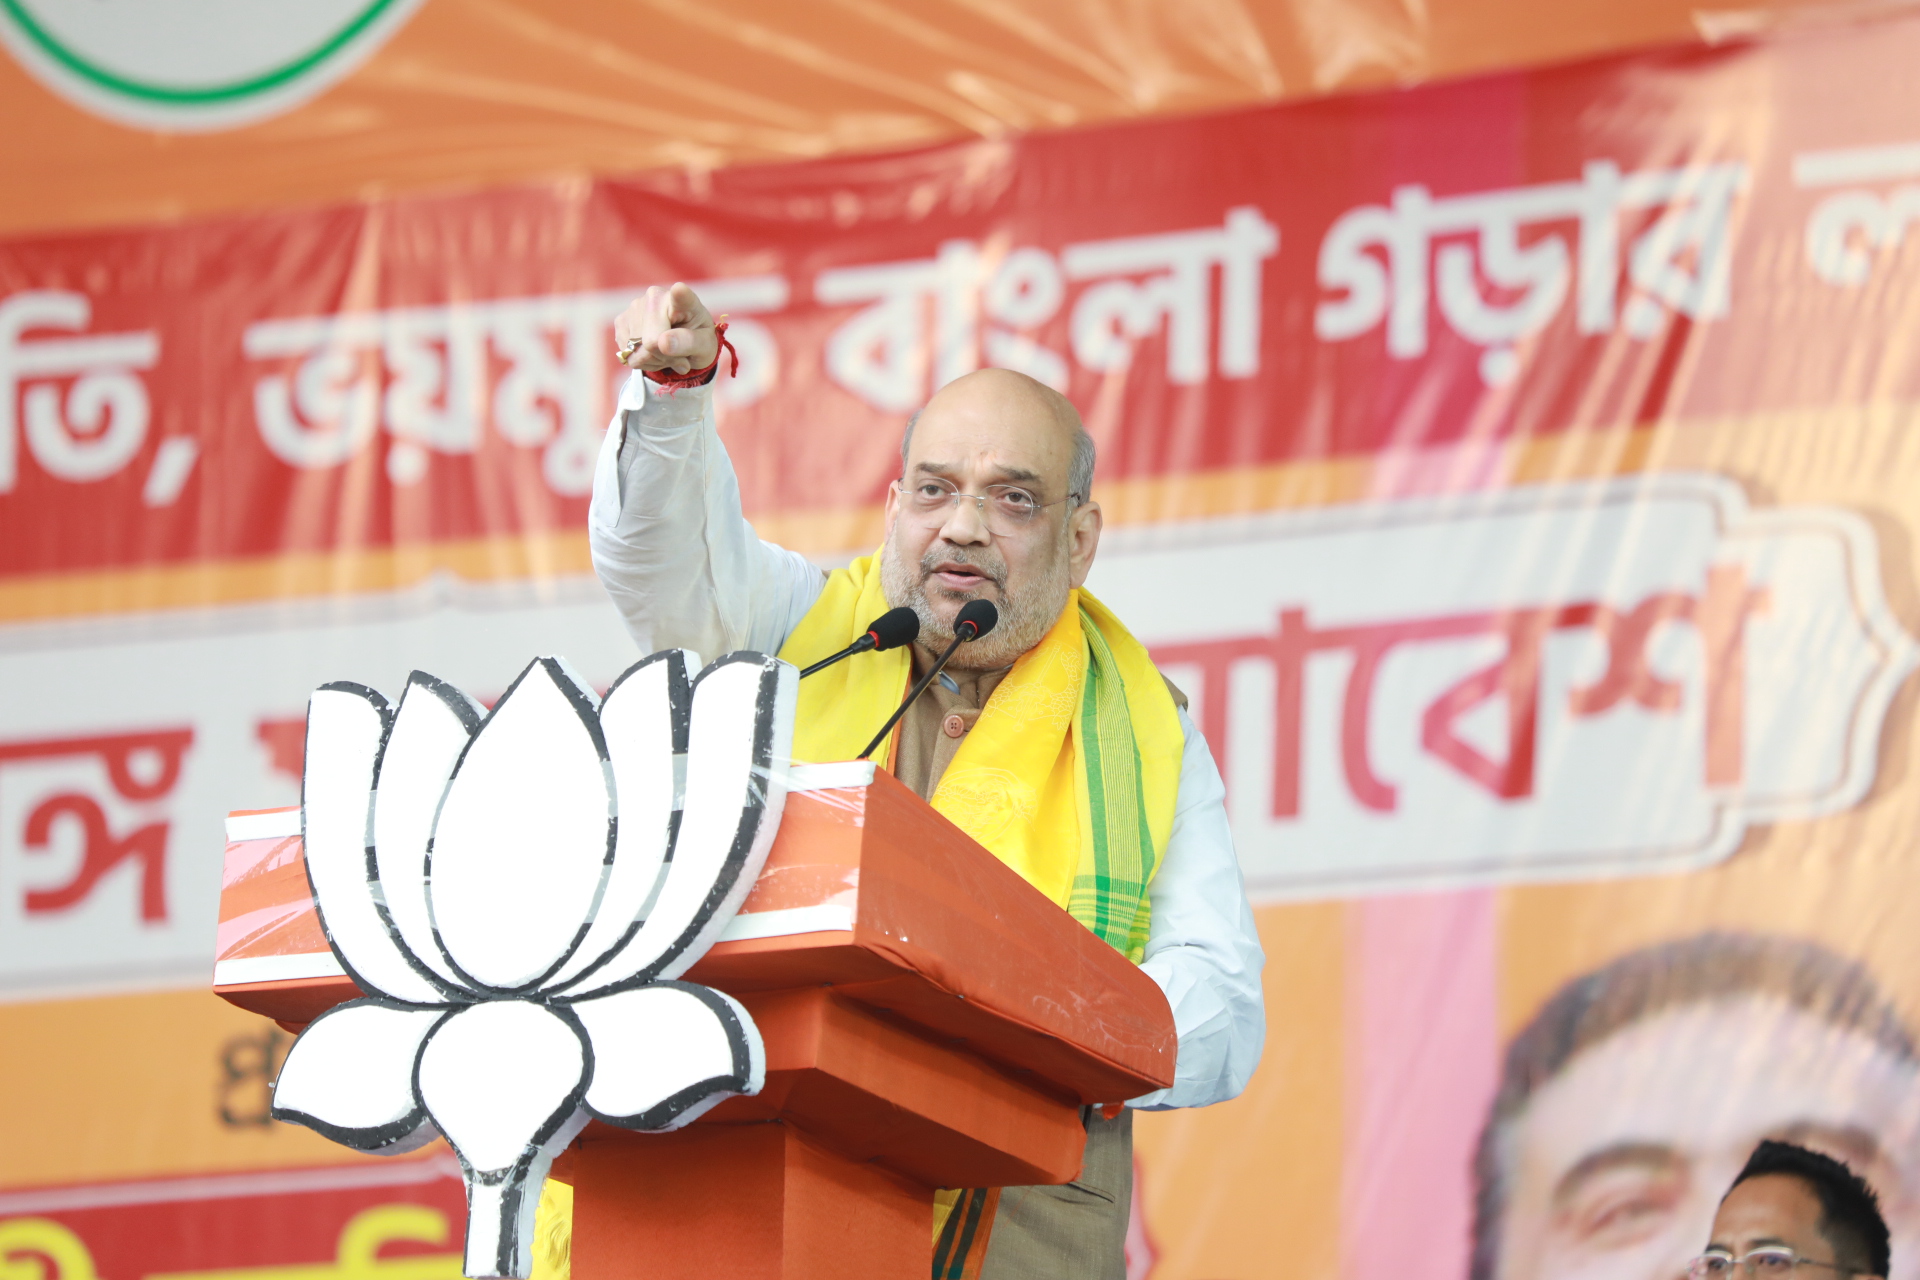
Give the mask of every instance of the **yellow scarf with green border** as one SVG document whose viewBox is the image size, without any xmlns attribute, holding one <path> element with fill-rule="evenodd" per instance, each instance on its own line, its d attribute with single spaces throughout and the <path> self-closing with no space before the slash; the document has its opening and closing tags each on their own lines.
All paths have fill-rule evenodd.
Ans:
<svg viewBox="0 0 1920 1280">
<path fill-rule="evenodd" d="M 1184 739 L 1172 698 L 1144 646 L 1090 593 L 1078 588 L 1042 641 L 1018 660 L 997 687 L 936 787 L 932 805 L 1107 943 L 1138 964 L 1144 954 L 1150 910 L 1146 891 L 1166 847 L 1173 821 Z M 794 758 L 812 763 L 851 759 L 899 704 L 911 677 L 910 652 L 904 647 L 839 663 L 801 682 L 796 717 Z M 803 667 L 851 644 L 886 609 L 876 553 L 835 572 L 778 656 Z M 892 747 L 891 735 L 874 757 L 885 761 Z"/>
</svg>

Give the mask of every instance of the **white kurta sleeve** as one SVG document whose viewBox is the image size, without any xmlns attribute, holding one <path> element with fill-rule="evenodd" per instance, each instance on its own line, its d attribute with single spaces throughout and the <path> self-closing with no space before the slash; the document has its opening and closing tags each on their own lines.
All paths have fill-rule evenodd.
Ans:
<svg viewBox="0 0 1920 1280">
<path fill-rule="evenodd" d="M 734 649 L 776 653 L 823 589 L 824 572 L 797 553 L 760 540 L 744 517 L 737 479 L 714 426 L 712 385 L 665 394 L 637 373 L 628 378 L 598 458 L 588 521 L 595 570 L 644 654 L 675 646 L 692 649 L 708 661 Z"/>
<path fill-rule="evenodd" d="M 1164 859 L 1148 889 L 1152 916 L 1142 969 L 1162 988 L 1171 1006 L 1178 1036 L 1175 1084 L 1131 1101 L 1133 1108 L 1154 1110 L 1203 1106 L 1233 1098 L 1245 1089 L 1262 1054 L 1266 1028 L 1261 976 L 1264 958 L 1229 830 L 1224 785 L 1203 735 L 1182 708 L 1179 714 L 1186 740 L 1174 822 Z"/>
<path fill-rule="evenodd" d="M 682 389 L 670 397 L 636 374 L 628 379 L 598 459 L 588 522 L 595 569 L 643 652 L 684 646 L 708 660 L 738 648 L 776 653 L 824 587 L 824 572 L 799 554 L 760 540 L 744 517 L 737 480 L 714 426 L 711 387 Z M 1149 889 L 1152 915 L 1143 967 L 1170 999 L 1179 1039 L 1175 1084 L 1131 1103 L 1146 1110 L 1201 1106 L 1236 1096 L 1247 1084 L 1264 1044 L 1265 1026 L 1260 977 L 1263 959 L 1227 825 L 1224 787 L 1203 736 L 1182 711 L 1185 745 L 1174 825 L 1164 860 Z"/>
</svg>

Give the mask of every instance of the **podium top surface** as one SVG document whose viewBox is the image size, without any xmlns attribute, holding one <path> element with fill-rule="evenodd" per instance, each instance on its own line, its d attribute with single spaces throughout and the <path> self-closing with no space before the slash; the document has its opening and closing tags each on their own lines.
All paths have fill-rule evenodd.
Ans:
<svg viewBox="0 0 1920 1280">
<path fill-rule="evenodd" d="M 958 1045 L 1084 1102 L 1117 1102 L 1172 1083 L 1177 1043 L 1167 1002 L 1154 982 L 887 773 L 866 762 L 794 766 L 781 825 L 763 873 L 722 939 L 685 977 L 736 994 L 824 986 L 944 1043 Z M 328 1007 L 360 994 L 328 948 L 307 884 L 298 808 L 234 814 L 230 816 L 214 979 L 216 992 L 237 1005 L 289 1024 L 303 1024 Z"/>
</svg>

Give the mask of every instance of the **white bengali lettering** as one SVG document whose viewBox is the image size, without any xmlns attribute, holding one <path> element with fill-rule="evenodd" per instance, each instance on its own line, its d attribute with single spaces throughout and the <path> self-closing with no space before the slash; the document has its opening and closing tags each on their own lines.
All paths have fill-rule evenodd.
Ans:
<svg viewBox="0 0 1920 1280">
<path fill-rule="evenodd" d="M 1900 247 L 1909 229 L 1920 217 L 1920 143 L 1899 143 L 1799 153 L 1793 160 L 1794 185 L 1806 189 L 1840 188 L 1820 198 L 1808 216 L 1803 241 L 1806 257 L 1816 276 L 1829 285 L 1852 288 L 1867 284 L 1877 258 L 1891 257 Z M 1867 184 L 1888 182 L 1899 184 L 1878 191 Z"/>
<path fill-rule="evenodd" d="M 266 446 L 287 465 L 306 470 L 338 467 L 367 447 L 383 429 L 389 438 L 386 471 L 394 484 L 414 484 L 424 477 L 433 456 L 470 455 L 482 446 L 487 426 L 509 445 L 542 451 L 543 479 L 556 494 L 587 493 L 617 369 L 612 351 L 611 320 L 643 287 L 264 321 L 249 326 L 242 339 L 245 356 L 274 366 L 256 378 L 253 390 L 256 425 Z M 699 282 L 695 287 L 714 312 L 729 315 L 729 339 L 740 353 L 743 377 L 722 379 L 716 395 L 725 407 L 742 408 L 764 396 L 777 383 L 779 354 L 772 332 L 748 315 L 784 308 L 788 291 L 784 277 L 760 276 Z"/>
<path fill-rule="evenodd" d="M 159 336 L 150 330 L 82 336 L 91 322 L 91 301 L 82 293 L 33 289 L 0 300 L 0 493 L 12 492 L 18 481 L 21 437 L 32 457 L 51 477 L 71 483 L 90 483 L 116 475 L 138 455 L 148 436 L 152 416 L 147 386 L 141 372 L 155 366 L 159 356 Z M 34 330 L 54 330 L 62 335 L 26 339 Z"/>
<path fill-rule="evenodd" d="M 902 413 L 918 408 L 938 387 L 985 364 L 1021 371 L 1059 390 L 1066 390 L 1073 365 L 1099 374 L 1125 370 L 1141 340 L 1165 335 L 1167 378 L 1176 385 L 1197 385 L 1212 376 L 1244 380 L 1259 372 L 1264 262 L 1278 250 L 1279 233 L 1257 207 L 1230 208 L 1219 226 L 1071 244 L 1056 254 L 1038 246 L 1018 246 L 996 257 L 969 239 L 947 241 L 929 258 L 841 267 L 822 272 L 815 280 L 815 299 L 829 306 L 866 304 L 836 327 L 826 343 L 825 366 L 833 381 L 877 409 Z M 1082 286 L 1069 314 L 1069 356 L 1043 343 L 1037 331 L 1059 315 L 1073 286 Z"/>
<path fill-rule="evenodd" d="M 1387 353 L 1398 360 L 1424 356 L 1429 342 L 1431 302 L 1454 333 L 1485 349 L 1479 369 L 1488 385 L 1503 385 L 1519 372 L 1522 349 L 1574 299 L 1576 329 L 1583 334 L 1608 333 L 1618 325 L 1638 340 L 1658 336 L 1672 314 L 1705 321 L 1728 314 L 1732 205 L 1745 180 L 1746 166 L 1736 163 L 1623 173 L 1611 160 L 1588 162 L 1579 180 L 1438 198 L 1418 183 L 1397 187 L 1389 204 L 1360 206 L 1337 219 L 1321 243 L 1317 280 L 1328 293 L 1315 310 L 1315 333 L 1324 341 L 1347 341 L 1385 324 Z M 1653 210 L 1653 218 L 1623 245 L 1623 214 Z M 1623 255 L 1628 293 L 1623 307 L 1618 297 Z M 1505 300 L 1488 299 L 1482 281 Z"/>
</svg>

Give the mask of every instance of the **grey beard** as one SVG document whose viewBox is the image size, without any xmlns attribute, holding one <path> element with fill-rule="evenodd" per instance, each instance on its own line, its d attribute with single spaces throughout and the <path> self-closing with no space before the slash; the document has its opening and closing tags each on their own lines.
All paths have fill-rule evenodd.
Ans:
<svg viewBox="0 0 1920 1280">
<path fill-rule="evenodd" d="M 1007 667 L 1039 643 L 1059 617 L 1069 591 L 1066 556 L 1058 556 L 1050 570 L 1022 592 L 1007 590 L 1004 565 L 989 561 L 967 548 L 938 543 L 928 548 L 916 573 L 907 567 L 890 539 L 881 558 L 882 589 L 890 605 L 912 607 L 920 622 L 919 644 L 939 653 L 954 640 L 950 626 L 936 614 L 925 587 L 934 566 L 944 561 L 966 564 L 986 574 L 998 588 L 998 622 L 991 633 L 957 650 L 947 666 L 955 669 L 991 671 Z"/>
</svg>

